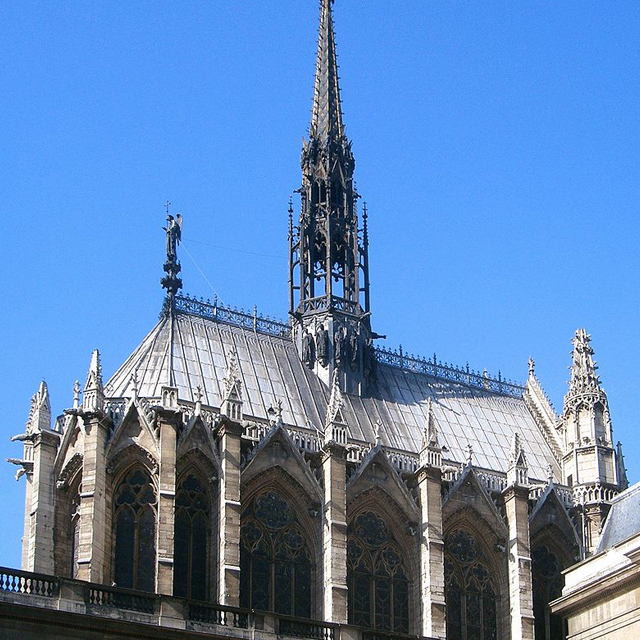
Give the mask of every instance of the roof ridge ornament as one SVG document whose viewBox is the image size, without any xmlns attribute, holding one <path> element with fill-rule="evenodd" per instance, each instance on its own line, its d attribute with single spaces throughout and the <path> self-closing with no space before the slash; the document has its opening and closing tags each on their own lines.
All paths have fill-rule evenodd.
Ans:
<svg viewBox="0 0 640 640">
<path fill-rule="evenodd" d="M 168 200 L 165 204 L 167 217 L 167 226 L 163 228 L 166 234 L 166 260 L 163 266 L 166 275 L 160 281 L 162 287 L 166 289 L 167 293 L 163 307 L 163 316 L 173 311 L 176 293 L 182 288 L 182 281 L 178 276 L 181 270 L 181 265 L 177 258 L 177 247 L 181 240 L 183 221 L 182 216 L 179 212 L 175 218 L 169 213 L 170 203 Z"/>
</svg>

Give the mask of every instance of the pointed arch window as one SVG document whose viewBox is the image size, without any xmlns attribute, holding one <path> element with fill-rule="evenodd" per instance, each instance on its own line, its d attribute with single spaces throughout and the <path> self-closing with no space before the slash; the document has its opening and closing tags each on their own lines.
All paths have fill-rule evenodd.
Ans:
<svg viewBox="0 0 640 640">
<path fill-rule="evenodd" d="M 535 640 L 564 640 L 565 636 L 562 617 L 552 614 L 549 605 L 551 601 L 561 596 L 564 583 L 561 564 L 557 556 L 545 545 L 538 545 L 532 552 L 533 603 L 535 623 Z"/>
<path fill-rule="evenodd" d="M 272 490 L 260 494 L 242 514 L 240 556 L 241 571 L 240 592 L 240 603 L 242 607 L 258 609 L 307 618 L 311 617 L 311 588 L 313 568 L 312 557 L 306 537 L 289 503 L 277 492 Z"/>
<path fill-rule="evenodd" d="M 456 640 L 497 640 L 497 603 L 495 585 L 489 566 L 481 551 L 480 546 L 475 538 L 465 530 L 459 529 L 447 536 L 445 543 L 445 592 L 447 637 Z"/>
<path fill-rule="evenodd" d="M 409 633 L 409 580 L 400 549 L 390 532 L 385 521 L 371 511 L 358 516 L 348 527 L 347 560 L 347 576 L 350 624 L 383 631 L 391 631 L 399 633 Z"/>
<path fill-rule="evenodd" d="M 147 472 L 139 468 L 135 468 L 126 474 L 118 486 L 115 494 L 114 531 L 115 548 L 114 567 L 114 580 L 117 586 L 147 591 L 155 591 L 155 563 L 156 498 L 151 479 Z"/>
<path fill-rule="evenodd" d="M 208 595 L 208 579 L 210 524 L 210 508 L 208 495 L 196 475 L 190 473 L 180 482 L 176 496 L 174 551 L 174 595 L 199 600 L 206 600 Z"/>
</svg>

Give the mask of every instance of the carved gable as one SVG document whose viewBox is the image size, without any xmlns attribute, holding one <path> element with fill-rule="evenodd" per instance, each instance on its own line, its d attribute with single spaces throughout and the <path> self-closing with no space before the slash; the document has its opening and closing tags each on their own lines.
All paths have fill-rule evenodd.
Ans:
<svg viewBox="0 0 640 640">
<path fill-rule="evenodd" d="M 322 497 L 320 486 L 305 460 L 291 439 L 285 428 L 280 425 L 276 425 L 271 430 L 254 450 L 248 463 L 242 472 L 241 481 L 245 487 L 261 474 L 276 467 L 280 468 L 284 471 L 303 488 L 312 502 L 320 502 Z"/>
<path fill-rule="evenodd" d="M 420 519 L 420 513 L 417 505 L 404 483 L 390 462 L 381 446 L 377 446 L 369 451 L 356 471 L 347 482 L 347 505 L 363 498 L 364 494 L 368 493 L 374 490 L 381 491 L 398 506 L 406 518 L 417 521 Z"/>
<path fill-rule="evenodd" d="M 139 406 L 137 400 L 133 399 L 130 403 L 126 410 L 125 415 L 121 423 L 113 435 L 107 449 L 107 454 L 108 458 L 115 456 L 118 452 L 132 444 L 134 444 L 158 456 L 158 442 L 157 437 L 143 410 Z"/>
<path fill-rule="evenodd" d="M 548 534 L 553 535 L 557 542 L 561 544 L 557 538 L 560 534 L 565 540 L 565 544 L 572 546 L 572 555 L 576 556 L 579 550 L 578 536 L 567 511 L 563 503 L 557 494 L 555 486 L 551 483 L 539 499 L 530 515 L 530 535 L 531 539 Z"/>
<path fill-rule="evenodd" d="M 475 469 L 471 466 L 467 466 L 459 478 L 443 499 L 443 521 L 453 518 L 458 512 L 471 511 L 481 518 L 499 537 L 507 537 L 507 527 L 491 498 L 477 477 Z M 468 517 L 473 518 L 475 514 L 469 514 Z"/>
<path fill-rule="evenodd" d="M 219 458 L 210 427 L 205 423 L 200 415 L 191 418 L 179 439 L 177 449 L 178 460 L 193 451 L 198 451 L 213 462 L 215 467 L 219 469 Z"/>
</svg>

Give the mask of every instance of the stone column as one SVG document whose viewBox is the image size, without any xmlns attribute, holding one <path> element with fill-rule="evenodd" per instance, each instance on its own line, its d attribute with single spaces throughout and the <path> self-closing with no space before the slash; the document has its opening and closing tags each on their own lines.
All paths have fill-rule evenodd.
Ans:
<svg viewBox="0 0 640 640">
<path fill-rule="evenodd" d="M 324 445 L 322 453 L 322 472 L 324 488 L 322 535 L 323 572 L 324 579 L 323 590 L 323 620 L 339 623 L 347 623 L 347 589 L 346 574 L 347 558 L 346 554 L 347 538 L 346 505 L 346 447 L 335 440 Z"/>
<path fill-rule="evenodd" d="M 219 482 L 219 523 L 218 530 L 219 540 L 218 571 L 218 600 L 220 604 L 239 607 L 240 552 L 240 517 L 241 513 L 240 490 L 240 464 L 242 425 L 223 415 L 218 428 L 218 436 L 220 441 L 221 475 Z"/>
<path fill-rule="evenodd" d="M 25 475 L 26 481 L 25 506 L 24 515 L 24 524 L 22 541 L 21 568 L 26 571 L 32 570 L 32 564 L 33 556 L 30 551 L 31 547 L 31 524 L 32 502 L 33 480 L 33 469 L 26 471 Z M 28 459 L 32 461 L 32 455 Z M 25 451 L 28 449 L 25 446 Z M 25 454 L 25 460 L 27 457 Z"/>
<path fill-rule="evenodd" d="M 178 422 L 181 414 L 177 407 L 177 389 L 169 387 L 162 387 L 163 406 L 158 409 L 158 416 L 160 451 L 160 456 L 158 474 L 158 510 L 156 538 L 157 560 L 156 585 L 157 593 L 173 595 L 174 553 L 175 506 L 176 472 L 176 450 Z"/>
<path fill-rule="evenodd" d="M 504 496 L 508 529 L 508 563 L 509 597 L 511 628 L 511 640 L 534 640 L 534 625 L 530 547 L 528 505 L 529 487 L 513 484 L 505 489 Z"/>
<path fill-rule="evenodd" d="M 421 572 L 420 581 L 421 622 L 420 635 L 435 638 L 446 638 L 444 584 L 444 546 L 442 525 L 441 468 L 428 466 L 420 469 L 417 476 L 419 497 L 421 512 L 420 561 Z"/>
<path fill-rule="evenodd" d="M 101 583 L 109 582 L 106 572 L 106 530 L 107 526 L 106 507 L 106 466 L 105 453 L 108 429 L 103 412 L 99 411 L 82 411 L 81 416 L 84 422 L 85 436 L 81 491 L 80 496 L 80 536 L 78 554 L 78 579 Z"/>
<path fill-rule="evenodd" d="M 28 530 L 28 550 L 26 559 L 28 570 L 36 572 L 50 574 L 54 574 L 54 542 L 53 538 L 54 524 L 54 487 L 53 468 L 59 440 L 58 435 L 50 431 L 43 431 L 35 432 L 33 442 L 33 470 L 32 477 L 27 479 L 27 499 L 30 498 L 29 512 L 24 516 L 29 519 Z"/>
</svg>

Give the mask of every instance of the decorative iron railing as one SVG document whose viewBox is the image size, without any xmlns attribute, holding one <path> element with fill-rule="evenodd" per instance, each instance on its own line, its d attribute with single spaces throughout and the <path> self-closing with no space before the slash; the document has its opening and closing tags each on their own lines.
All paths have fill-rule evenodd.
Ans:
<svg viewBox="0 0 640 640">
<path fill-rule="evenodd" d="M 0 591 L 10 592 L 20 594 L 41 596 L 48 597 L 58 597 L 60 581 L 57 577 L 40 574 L 2 567 L 0 567 Z"/>
<path fill-rule="evenodd" d="M 201 602 L 190 602 L 188 609 L 188 618 L 192 621 L 244 629 L 248 629 L 249 624 L 248 617 L 248 612 L 225 606 Z"/>
<path fill-rule="evenodd" d="M 497 377 L 490 376 L 486 371 L 481 373 L 470 369 L 468 365 L 464 368 L 439 361 L 434 354 L 432 360 L 405 353 L 401 346 L 396 350 L 379 347 L 375 349 L 376 358 L 380 363 L 410 371 L 421 373 L 437 378 L 454 381 L 469 386 L 512 397 L 521 397 L 525 387 L 503 377 L 500 371 Z M 184 294 L 175 297 L 175 309 L 180 312 L 250 329 L 257 332 L 280 337 L 291 337 L 291 325 L 259 314 L 255 308 L 252 313 L 219 305 L 216 299 L 212 302 L 208 300 L 197 299 Z M 321 300 L 325 298 L 313 298 L 309 303 Z"/>
<path fill-rule="evenodd" d="M 246 328 L 259 332 L 280 337 L 291 337 L 291 325 L 258 314 L 256 309 L 252 314 L 241 310 L 220 306 L 214 298 L 213 302 L 198 299 L 188 296 L 175 296 L 175 310 L 188 314 L 211 319 L 216 321 Z"/>
<path fill-rule="evenodd" d="M 335 628 L 337 625 L 330 623 L 292 617 L 278 616 L 278 635 L 301 638 L 308 638 L 314 640 L 334 640 L 335 634 Z"/>
<path fill-rule="evenodd" d="M 524 387 L 510 380 L 503 378 L 500 371 L 497 377 L 488 376 L 487 372 L 480 373 L 470 369 L 468 365 L 464 368 L 459 367 L 438 361 L 435 354 L 432 360 L 405 353 L 401 347 L 397 350 L 386 349 L 379 347 L 375 351 L 378 362 L 406 370 L 422 373 L 434 377 L 454 381 L 469 386 L 508 396 L 521 397 L 524 391 Z"/>
<path fill-rule="evenodd" d="M 152 594 L 148 594 L 120 588 L 116 588 L 94 584 L 88 584 L 88 588 L 85 597 L 87 605 L 105 606 L 151 614 L 155 612 L 156 595 Z"/>
<path fill-rule="evenodd" d="M 362 314 L 362 309 L 359 303 L 336 296 L 321 296 L 313 298 L 302 300 L 297 308 L 300 313 L 320 311 L 335 310 L 345 312 L 354 315 Z"/>
</svg>

